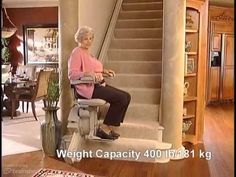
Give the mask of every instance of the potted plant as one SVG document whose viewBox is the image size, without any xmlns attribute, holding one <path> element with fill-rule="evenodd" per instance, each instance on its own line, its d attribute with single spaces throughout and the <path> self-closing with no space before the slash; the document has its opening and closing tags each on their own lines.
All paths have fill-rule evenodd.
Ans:
<svg viewBox="0 0 236 177">
<path fill-rule="evenodd" d="M 2 51 L 1 56 L 2 60 L 2 64 L 9 64 L 9 63 L 11 56 L 11 52 L 9 48 L 10 39 L 8 38 L 2 38 L 1 40 L 2 46 L 1 53 Z"/>
<path fill-rule="evenodd" d="M 56 73 L 52 73 L 49 80 L 48 85 L 47 94 L 45 98 L 43 100 L 44 104 L 44 108 L 51 109 L 57 108 L 58 103 L 60 95 L 59 86 L 59 81 L 58 74 Z"/>
<path fill-rule="evenodd" d="M 9 75 L 11 70 L 10 62 L 9 62 L 11 57 L 11 53 L 9 47 L 8 47 L 10 40 L 7 38 L 2 38 L 1 41 L 2 46 L 1 50 L 1 54 L 2 62 L 1 60 L 2 64 L 1 62 L 2 66 L 1 64 L 2 72 L 2 82 L 4 82 L 11 76 Z"/>
<path fill-rule="evenodd" d="M 61 132 L 62 126 L 61 121 L 58 120 L 57 113 L 58 108 L 59 110 L 58 103 L 60 95 L 59 84 L 58 74 L 56 73 L 52 73 L 50 78 L 48 82 L 48 85 L 47 94 L 43 100 L 44 104 L 43 110 L 45 111 L 45 119 L 41 124 L 41 134 L 42 146 L 44 153 L 48 155 L 49 156 L 56 156 L 56 150 L 59 149 L 61 140 Z"/>
</svg>

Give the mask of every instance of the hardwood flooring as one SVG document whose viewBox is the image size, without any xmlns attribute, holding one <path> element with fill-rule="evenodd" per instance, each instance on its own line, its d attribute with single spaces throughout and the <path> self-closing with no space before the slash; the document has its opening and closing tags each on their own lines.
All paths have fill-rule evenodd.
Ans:
<svg viewBox="0 0 236 177">
<path fill-rule="evenodd" d="M 204 144 L 198 144 L 193 146 L 189 144 L 185 144 L 185 147 L 190 150 L 194 150 L 195 154 L 194 157 L 190 157 L 182 160 L 171 161 L 167 163 L 159 164 L 134 162 L 98 159 L 84 159 L 79 162 L 72 165 L 67 164 L 63 160 L 49 157 L 43 155 L 42 151 L 6 156 L 2 157 L 2 173 L 3 177 L 29 177 L 41 168 L 48 168 L 59 169 L 69 171 L 82 171 L 86 173 L 102 176 L 113 177 L 233 177 L 234 171 L 234 153 L 233 149 L 234 137 L 234 121 L 233 117 L 234 113 L 234 107 L 231 103 L 226 105 L 214 105 L 206 107 L 205 116 L 205 123 Z M 201 158 L 198 152 L 211 153 L 213 157 L 209 160 L 205 157 Z"/>
<path fill-rule="evenodd" d="M 215 105 L 207 106 L 205 112 L 205 122 L 204 139 L 205 149 L 212 152 L 213 156 L 212 160 L 209 161 L 209 166 L 211 174 L 211 177 L 234 177 L 234 104 L 224 104 L 222 105 Z"/>
</svg>

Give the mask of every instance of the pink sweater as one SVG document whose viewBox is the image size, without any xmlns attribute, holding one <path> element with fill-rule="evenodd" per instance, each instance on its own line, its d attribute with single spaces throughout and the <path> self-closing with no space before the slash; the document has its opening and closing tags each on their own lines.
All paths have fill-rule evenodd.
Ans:
<svg viewBox="0 0 236 177">
<path fill-rule="evenodd" d="M 103 66 L 101 62 L 81 48 L 77 47 L 75 48 L 74 48 L 70 56 L 68 63 L 68 76 L 70 80 L 76 80 L 82 77 L 83 77 L 85 72 L 88 73 L 102 72 L 103 70 Z M 87 98 L 91 98 L 93 93 L 94 88 L 94 84 L 78 84 L 80 85 L 76 85 L 76 90 L 80 95 L 85 97 Z"/>
</svg>

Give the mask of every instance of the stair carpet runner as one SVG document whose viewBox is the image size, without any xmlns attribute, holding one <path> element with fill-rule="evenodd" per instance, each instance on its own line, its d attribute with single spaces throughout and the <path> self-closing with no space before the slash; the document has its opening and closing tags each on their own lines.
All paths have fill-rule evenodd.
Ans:
<svg viewBox="0 0 236 177">
<path fill-rule="evenodd" d="M 145 162 L 168 162 L 169 159 L 167 151 L 171 148 L 171 144 L 162 142 L 162 133 L 164 128 L 158 124 L 159 109 L 161 90 L 162 56 L 162 10 L 163 2 L 159 0 L 123 0 L 121 10 L 115 28 L 114 35 L 107 53 L 108 59 L 104 64 L 104 68 L 110 68 L 116 72 L 116 77 L 112 79 L 106 79 L 108 84 L 126 91 L 131 94 L 131 102 L 127 111 L 124 123 L 120 127 L 118 131 L 121 135 L 119 139 L 111 142 L 101 142 L 87 141 L 81 139 L 79 147 L 81 153 L 85 153 L 83 157 L 99 157 L 111 159 L 136 161 Z"/>
</svg>

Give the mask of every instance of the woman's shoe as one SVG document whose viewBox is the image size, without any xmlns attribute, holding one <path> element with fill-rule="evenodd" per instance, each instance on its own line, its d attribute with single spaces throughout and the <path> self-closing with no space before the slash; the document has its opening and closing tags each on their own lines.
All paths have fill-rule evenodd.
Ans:
<svg viewBox="0 0 236 177">
<path fill-rule="evenodd" d="M 96 135 L 97 136 L 101 138 L 102 139 L 109 139 L 114 140 L 115 139 L 114 136 L 113 137 L 110 133 L 108 134 L 103 130 L 100 128 L 98 128 Z"/>
<path fill-rule="evenodd" d="M 111 130 L 109 133 L 109 135 L 113 136 L 115 139 L 119 138 L 120 134 L 116 133 L 115 131 Z"/>
</svg>

